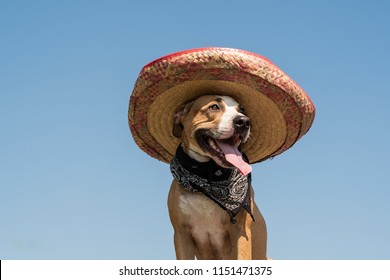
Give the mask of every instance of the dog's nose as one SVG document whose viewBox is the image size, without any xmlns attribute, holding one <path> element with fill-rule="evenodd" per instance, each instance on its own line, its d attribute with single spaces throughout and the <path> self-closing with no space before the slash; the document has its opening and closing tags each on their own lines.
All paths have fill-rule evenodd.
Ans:
<svg viewBox="0 0 390 280">
<path fill-rule="evenodd" d="M 248 117 L 241 115 L 243 116 L 238 116 L 233 119 L 234 128 L 239 132 L 247 130 L 250 128 L 250 122 Z"/>
</svg>

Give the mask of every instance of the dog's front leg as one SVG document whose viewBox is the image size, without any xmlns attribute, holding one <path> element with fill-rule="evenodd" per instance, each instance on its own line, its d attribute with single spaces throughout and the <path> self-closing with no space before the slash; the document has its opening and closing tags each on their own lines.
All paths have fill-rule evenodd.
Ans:
<svg viewBox="0 0 390 280">
<path fill-rule="evenodd" d="M 190 227 L 188 223 L 188 216 L 183 213 L 183 209 L 180 205 L 181 198 L 187 191 L 181 188 L 177 181 L 175 179 L 171 186 L 170 191 L 168 197 L 168 204 L 169 214 L 174 230 L 174 241 L 176 256 L 177 260 L 191 260 L 195 258 L 195 244 L 193 239 L 190 233 Z"/>
<path fill-rule="evenodd" d="M 186 233 L 175 232 L 174 237 L 174 242 L 176 255 L 176 259 L 179 260 L 191 260 L 195 259 L 195 245 L 193 239 Z"/>
</svg>

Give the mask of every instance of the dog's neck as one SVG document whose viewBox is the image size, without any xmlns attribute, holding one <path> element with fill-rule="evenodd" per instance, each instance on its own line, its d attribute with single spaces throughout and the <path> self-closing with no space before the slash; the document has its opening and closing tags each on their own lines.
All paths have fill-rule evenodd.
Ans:
<svg viewBox="0 0 390 280">
<path fill-rule="evenodd" d="M 183 146 L 179 146 L 170 164 L 170 169 L 173 176 L 184 189 L 193 192 L 201 192 L 212 200 L 229 213 L 231 219 L 231 223 L 236 223 L 235 215 L 243 208 L 253 217 L 251 210 L 251 192 L 250 190 L 251 174 L 243 175 L 235 168 L 223 168 L 210 159 L 204 162 L 200 162 L 192 157 L 184 150 Z"/>
</svg>

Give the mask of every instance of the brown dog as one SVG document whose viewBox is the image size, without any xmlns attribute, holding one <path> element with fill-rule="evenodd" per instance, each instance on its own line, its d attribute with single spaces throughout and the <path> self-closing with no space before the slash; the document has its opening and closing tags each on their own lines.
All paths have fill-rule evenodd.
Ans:
<svg viewBox="0 0 390 280">
<path fill-rule="evenodd" d="M 168 199 L 169 214 L 174 230 L 174 242 L 177 259 L 266 259 L 266 250 L 267 238 L 266 225 L 262 215 L 254 202 L 253 196 L 253 190 L 248 179 L 247 196 L 241 196 L 243 201 L 236 211 L 227 211 L 228 206 L 220 205 L 214 200 L 210 199 L 214 194 L 208 195 L 189 186 L 185 187 L 186 183 L 192 175 L 186 173 L 186 175 L 179 177 L 185 182 L 180 184 L 176 176 L 171 186 Z M 242 158 L 239 148 L 248 138 L 250 134 L 250 121 L 238 104 L 233 98 L 226 96 L 206 95 L 184 105 L 175 115 L 173 134 L 182 139 L 182 145 L 178 150 L 183 151 L 185 160 L 190 163 L 195 162 L 194 168 L 205 167 L 206 177 L 205 181 L 198 179 L 194 180 L 205 182 L 226 172 L 237 170 L 239 181 L 246 180 L 247 176 L 251 171 L 251 167 Z"/>
</svg>

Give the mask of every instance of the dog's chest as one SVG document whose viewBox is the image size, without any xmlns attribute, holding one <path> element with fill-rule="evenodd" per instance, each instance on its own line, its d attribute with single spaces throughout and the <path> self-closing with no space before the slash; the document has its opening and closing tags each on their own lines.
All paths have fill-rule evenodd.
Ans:
<svg viewBox="0 0 390 280">
<path fill-rule="evenodd" d="M 179 207 L 181 211 L 186 217 L 188 222 L 192 224 L 194 223 L 198 223 L 210 225 L 215 225 L 215 226 L 228 223 L 230 221 L 228 213 L 225 211 L 213 201 L 211 199 L 200 193 L 186 192 L 179 197 Z"/>
</svg>

